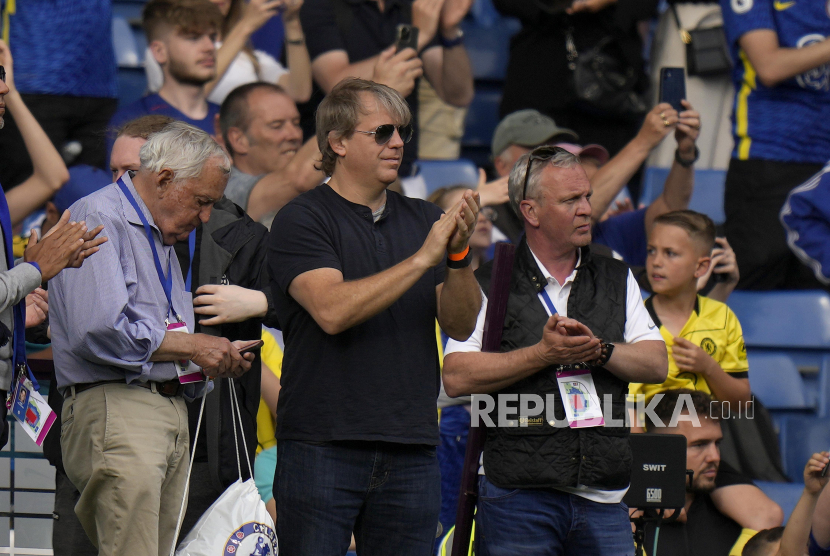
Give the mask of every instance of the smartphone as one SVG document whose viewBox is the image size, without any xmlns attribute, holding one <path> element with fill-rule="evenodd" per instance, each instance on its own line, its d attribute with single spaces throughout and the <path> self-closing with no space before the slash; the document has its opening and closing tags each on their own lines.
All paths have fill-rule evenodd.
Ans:
<svg viewBox="0 0 830 556">
<path fill-rule="evenodd" d="M 239 353 L 242 354 L 250 352 L 257 348 L 261 347 L 265 343 L 261 340 L 256 340 L 238 349 Z"/>
<path fill-rule="evenodd" d="M 660 103 L 668 103 L 679 113 L 686 109 L 681 104 L 681 100 L 686 99 L 685 75 L 685 69 L 681 67 L 663 67 L 660 71 Z"/>
<path fill-rule="evenodd" d="M 821 473 L 821 477 L 826 477 L 828 472 L 828 469 L 830 469 L 830 464 L 826 464 Z"/>
<path fill-rule="evenodd" d="M 408 24 L 401 24 L 397 26 L 396 39 L 396 53 L 406 48 L 411 48 L 417 51 L 418 41 L 418 28 Z"/>
</svg>

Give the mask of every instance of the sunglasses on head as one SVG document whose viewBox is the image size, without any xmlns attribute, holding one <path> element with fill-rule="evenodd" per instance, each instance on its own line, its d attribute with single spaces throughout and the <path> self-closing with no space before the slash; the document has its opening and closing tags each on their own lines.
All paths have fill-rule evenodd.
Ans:
<svg viewBox="0 0 830 556">
<path fill-rule="evenodd" d="M 530 152 L 525 170 L 525 175 L 523 187 L 522 200 L 526 200 L 526 195 L 532 163 L 537 160 L 549 160 L 557 154 L 568 152 L 566 149 L 556 146 L 542 146 L 534 149 Z"/>
<path fill-rule="evenodd" d="M 375 136 L 375 140 L 378 145 L 386 144 L 393 136 L 396 128 L 402 141 L 407 144 L 411 139 L 413 135 L 413 128 L 411 124 L 396 126 L 392 124 L 384 124 L 379 126 L 373 131 L 368 131 L 354 130 L 358 133 Z"/>
</svg>

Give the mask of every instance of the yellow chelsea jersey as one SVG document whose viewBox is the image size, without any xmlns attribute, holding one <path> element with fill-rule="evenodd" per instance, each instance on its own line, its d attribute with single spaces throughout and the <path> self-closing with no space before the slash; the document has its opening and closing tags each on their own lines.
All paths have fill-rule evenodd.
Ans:
<svg viewBox="0 0 830 556">
<path fill-rule="evenodd" d="M 735 378 L 748 378 L 748 367 L 741 326 L 736 316 L 726 304 L 703 296 L 698 295 L 694 309 L 678 336 L 696 344 L 717 361 L 723 370 Z M 672 355 L 674 336 L 663 326 L 654 310 L 652 298 L 648 298 L 645 304 L 653 320 L 657 324 L 666 344 L 669 358 L 667 380 L 661 384 L 630 383 L 629 388 L 629 399 L 633 400 L 637 394 L 643 394 L 647 402 L 655 394 L 674 389 L 688 389 L 697 390 L 712 394 L 709 386 L 704 377 L 696 373 L 680 371 Z"/>
<path fill-rule="evenodd" d="M 258 442 L 257 453 L 264 449 L 268 449 L 276 444 L 275 431 L 275 423 L 271 413 L 264 401 L 261 398 L 257 414 L 257 434 Z M 261 355 L 262 363 L 266 366 L 280 379 L 283 353 L 275 337 L 269 332 L 263 329 L 261 337 L 264 343 L 261 350 Z M 262 372 L 268 372 L 264 367 Z"/>
</svg>

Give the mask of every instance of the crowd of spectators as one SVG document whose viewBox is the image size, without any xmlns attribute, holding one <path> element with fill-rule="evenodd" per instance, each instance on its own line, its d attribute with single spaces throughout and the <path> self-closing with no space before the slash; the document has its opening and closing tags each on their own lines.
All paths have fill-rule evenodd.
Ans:
<svg viewBox="0 0 830 556">
<path fill-rule="evenodd" d="M 740 322 L 727 304 L 736 289 L 826 289 L 830 281 L 830 211 L 827 199 L 830 137 L 830 8 L 823 2 L 752 0 L 697 2 L 614 0 L 492 0 L 492 8 L 522 24 L 510 44 L 498 121 L 477 184 L 451 184 L 415 198 L 418 159 L 459 157 L 463 118 L 477 91 L 462 24 L 480 0 L 149 0 L 141 8 L 147 90 L 136 102 L 119 105 L 110 0 L 57 0 L 49 13 L 37 3 L 4 0 L 0 48 L 0 221 L 7 256 L 0 267 L 0 390 L 10 394 L 32 386 L 26 381 L 24 340 L 52 348 L 55 370 L 48 400 L 57 417 L 43 451 L 56 470 L 53 547 L 55 555 L 166 555 L 233 482 L 253 477 L 271 514 L 283 554 L 325 556 L 449 553 L 467 454 L 478 455 L 476 528 L 470 549 L 479 554 L 632 554 L 631 522 L 641 513 L 622 504 L 632 471 L 629 433 L 680 434 L 687 439 L 686 503 L 675 522 L 645 533 L 648 554 L 824 555 L 830 553 L 830 498 L 824 491 L 828 452 L 814 453 L 803 471 L 804 491 L 785 528 L 782 509 L 753 484 L 752 472 L 721 461 L 719 442 L 732 422 L 712 415 L 713 404 L 752 402 L 752 377 Z M 680 106 L 660 101 L 655 81 L 662 65 L 696 53 L 688 31 L 721 29 L 719 52 L 733 64 L 710 74 L 691 73 Z M 552 405 L 546 416 L 513 429 L 501 421 L 468 447 L 478 394 L 503 399 L 537 396 Z M 725 223 L 689 209 L 700 168 L 723 169 Z M 639 203 L 644 166 L 651 161 L 669 169 L 660 195 Z M 283 39 L 277 53 L 253 46 L 253 36 L 279 26 Z M 498 241 L 516 246 L 511 268 L 495 268 L 492 254 Z M 245 442 L 239 445 L 232 415 L 236 404 Z M 4 445 L 14 404 L 2 410 Z M 254 477 L 236 464 L 254 460 Z"/>
</svg>

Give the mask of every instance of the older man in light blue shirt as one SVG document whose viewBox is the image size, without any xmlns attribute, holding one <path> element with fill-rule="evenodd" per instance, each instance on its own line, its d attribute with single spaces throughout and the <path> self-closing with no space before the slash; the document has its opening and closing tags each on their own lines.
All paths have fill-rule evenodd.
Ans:
<svg viewBox="0 0 830 556">
<path fill-rule="evenodd" d="M 189 441 L 187 413 L 177 369 L 180 361 L 193 361 L 208 376 L 236 377 L 248 370 L 253 354 L 240 355 L 237 346 L 223 338 L 184 332 L 194 330 L 192 296 L 186 290 L 172 244 L 188 237 L 198 224 L 208 220 L 213 205 L 222 195 L 231 165 L 225 153 L 205 132 L 178 121 L 151 136 L 140 152 L 141 166 L 139 171 L 75 203 L 70 210 L 90 226 L 104 225 L 110 241 L 78 272 L 64 273 L 50 285 L 53 346 L 58 386 L 65 395 L 62 418 L 62 452 L 67 475 L 81 493 L 75 512 L 101 555 L 154 556 L 168 554 L 175 539 L 176 520 L 185 490 Z"/>
</svg>

